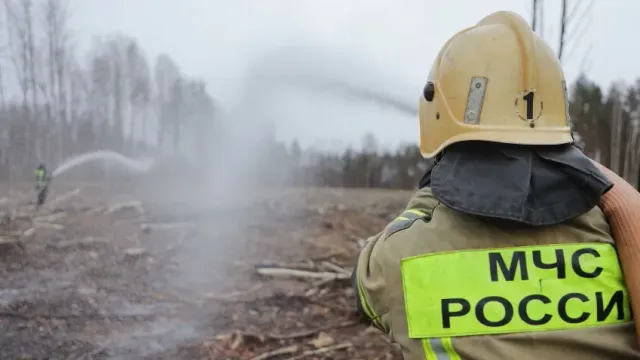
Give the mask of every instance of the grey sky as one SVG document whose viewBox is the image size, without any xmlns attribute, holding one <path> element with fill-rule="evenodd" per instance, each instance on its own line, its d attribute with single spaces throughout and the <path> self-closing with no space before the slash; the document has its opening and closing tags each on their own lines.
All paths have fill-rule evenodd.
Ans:
<svg viewBox="0 0 640 360">
<path fill-rule="evenodd" d="M 326 65 L 338 76 L 352 78 L 352 82 L 387 88 L 396 96 L 412 101 L 416 99 L 433 59 L 446 39 L 459 30 L 473 24 L 486 14 L 498 10 L 513 10 L 530 19 L 530 0 L 459 0 L 439 1 L 417 0 L 232 0 L 76 0 L 73 6 L 73 25 L 78 32 L 77 39 L 86 50 L 92 36 L 117 31 L 136 37 L 151 57 L 163 52 L 170 54 L 187 74 L 205 78 L 213 95 L 226 105 L 236 103 L 247 78 L 247 67 L 260 56 L 280 46 L 293 44 L 324 47 L 332 55 L 331 65 L 326 59 L 300 66 L 315 74 Z M 374 106 L 298 90 L 272 93 L 273 105 L 269 108 L 270 116 L 278 118 L 279 135 L 289 138 L 296 135 L 306 144 L 322 139 L 334 138 L 344 141 L 359 141 L 361 133 L 370 129 L 385 144 L 417 140 L 417 123 L 415 119 Z M 590 21 L 577 47 L 565 62 L 566 76 L 572 81 L 582 68 L 593 79 L 602 84 L 617 80 L 631 81 L 640 74 L 640 51 L 632 40 L 640 9 L 640 0 L 594 0 Z M 544 36 L 556 49 L 559 24 L 559 0 L 545 0 Z"/>
</svg>

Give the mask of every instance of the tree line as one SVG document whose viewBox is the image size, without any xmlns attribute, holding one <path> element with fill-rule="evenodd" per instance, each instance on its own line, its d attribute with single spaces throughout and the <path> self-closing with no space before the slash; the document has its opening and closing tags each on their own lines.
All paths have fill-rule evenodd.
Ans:
<svg viewBox="0 0 640 360">
<path fill-rule="evenodd" d="M 162 55 L 150 60 L 135 39 L 124 34 L 112 34 L 94 39 L 89 54 L 79 54 L 72 41 L 72 31 L 69 24 L 69 2 L 65 0 L 2 0 L 0 11 L 0 175 L 3 180 L 28 176 L 39 161 L 55 165 L 74 154 L 101 149 L 110 149 L 128 154 L 145 151 L 195 152 L 207 140 L 205 136 L 214 118 L 214 102 L 202 79 L 187 77 L 169 55 Z"/>
<path fill-rule="evenodd" d="M 80 54 L 73 44 L 67 0 L 2 0 L 0 26 L 0 181 L 28 179 L 37 163 L 57 164 L 76 154 L 108 148 L 129 155 L 145 154 L 196 159 L 209 156 L 214 135 L 220 132 L 223 113 L 201 79 L 186 75 L 168 54 L 149 58 L 135 38 L 122 34 L 112 34 L 95 38 L 88 54 Z M 348 149 L 341 153 L 329 153 L 303 148 L 296 142 L 284 143 L 269 134 L 261 172 L 263 181 L 277 184 L 356 187 L 414 188 L 429 164 L 422 159 L 417 146 L 410 144 L 401 145 L 395 151 L 381 150 L 373 134 L 365 134 L 360 147 Z M 570 88 L 570 115 L 579 141 L 587 155 L 610 167 L 636 186 L 640 186 L 640 79 L 629 84 L 615 83 L 605 89 L 582 76 Z"/>
</svg>

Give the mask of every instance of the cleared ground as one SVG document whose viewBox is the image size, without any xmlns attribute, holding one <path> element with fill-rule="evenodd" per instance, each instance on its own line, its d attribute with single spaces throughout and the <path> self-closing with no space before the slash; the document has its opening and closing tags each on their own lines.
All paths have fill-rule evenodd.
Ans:
<svg viewBox="0 0 640 360">
<path fill-rule="evenodd" d="M 260 197 L 247 196 L 241 201 L 219 204 L 204 195 L 165 191 L 161 197 L 157 189 L 142 185 L 55 184 L 47 206 L 36 212 L 31 202 L 35 195 L 29 184 L 3 186 L 0 198 L 0 325 L 4 332 L 0 340 L 0 359 L 395 359 L 393 350 L 384 336 L 360 323 L 354 311 L 354 295 L 346 276 L 354 265 L 360 242 L 381 229 L 406 205 L 410 192 L 379 190 L 302 189 L 264 191 Z"/>
</svg>

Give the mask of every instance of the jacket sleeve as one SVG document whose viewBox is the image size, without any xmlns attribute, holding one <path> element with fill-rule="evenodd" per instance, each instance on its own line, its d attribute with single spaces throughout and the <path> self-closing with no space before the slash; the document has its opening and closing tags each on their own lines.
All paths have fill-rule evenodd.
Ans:
<svg viewBox="0 0 640 360">
<path fill-rule="evenodd" d="M 360 315 L 368 322 L 375 327 L 385 332 L 388 332 L 388 327 L 383 320 L 382 316 L 388 312 L 385 299 L 386 282 L 385 279 L 384 266 L 380 253 L 380 249 L 382 246 L 385 232 L 382 232 L 369 238 L 365 246 L 360 253 L 358 259 L 357 264 L 352 275 L 352 284 L 354 288 L 356 296 L 356 307 Z"/>
<path fill-rule="evenodd" d="M 352 275 L 352 282 L 356 295 L 356 307 L 359 313 L 371 324 L 385 333 L 389 333 L 390 324 L 388 322 L 389 317 L 385 316 L 390 311 L 387 290 L 386 268 L 389 264 L 386 239 L 395 233 L 408 228 L 418 219 L 430 216 L 431 211 L 424 211 L 425 202 L 435 201 L 436 203 L 426 207 L 434 207 L 438 204 L 437 200 L 428 200 L 419 192 L 412 197 L 404 211 L 388 224 L 383 231 L 369 238 L 358 256 L 357 264 Z"/>
</svg>

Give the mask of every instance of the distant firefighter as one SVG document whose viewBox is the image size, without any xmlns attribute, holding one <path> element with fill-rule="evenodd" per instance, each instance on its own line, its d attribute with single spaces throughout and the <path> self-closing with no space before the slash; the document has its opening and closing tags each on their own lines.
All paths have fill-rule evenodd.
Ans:
<svg viewBox="0 0 640 360">
<path fill-rule="evenodd" d="M 34 173 L 36 177 L 36 181 L 37 201 L 36 209 L 39 209 L 40 206 L 44 204 L 48 191 L 48 187 L 51 180 L 51 175 L 48 171 L 44 163 L 40 163 L 38 167 L 35 169 Z"/>
</svg>

